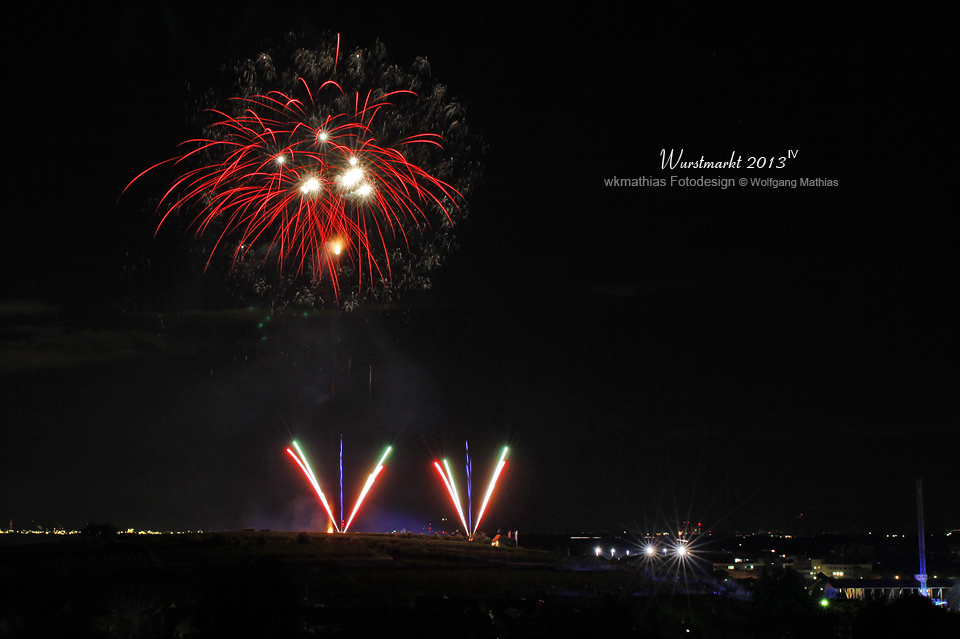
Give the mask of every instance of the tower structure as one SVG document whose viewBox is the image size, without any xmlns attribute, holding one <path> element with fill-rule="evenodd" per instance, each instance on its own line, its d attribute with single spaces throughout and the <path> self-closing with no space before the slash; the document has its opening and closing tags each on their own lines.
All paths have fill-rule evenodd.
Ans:
<svg viewBox="0 0 960 639">
<path fill-rule="evenodd" d="M 918 532 L 919 538 L 919 557 L 920 571 L 916 578 L 920 585 L 920 594 L 928 597 L 925 555 L 925 543 L 924 520 L 923 507 L 922 478 L 916 479 L 917 503 Z"/>
</svg>

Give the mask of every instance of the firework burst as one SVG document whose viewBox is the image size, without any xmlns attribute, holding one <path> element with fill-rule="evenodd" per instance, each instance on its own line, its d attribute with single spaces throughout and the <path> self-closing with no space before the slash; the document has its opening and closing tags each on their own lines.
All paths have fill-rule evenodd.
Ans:
<svg viewBox="0 0 960 639">
<path fill-rule="evenodd" d="M 214 98 L 205 110 L 203 136 L 183 142 L 183 153 L 170 160 L 180 173 L 161 200 L 161 227 L 174 214 L 187 214 L 196 232 L 208 242 L 207 268 L 218 256 L 228 259 L 230 271 L 260 285 L 258 292 L 287 298 L 280 302 L 317 306 L 325 299 L 393 298 L 399 290 L 430 287 L 425 274 L 439 263 L 441 254 L 453 246 L 452 228 L 465 214 L 465 197 L 476 177 L 478 166 L 467 159 L 472 147 L 460 105 L 445 98 L 445 89 L 429 80 L 429 66 L 421 58 L 408 73 L 388 63 L 382 44 L 341 57 L 339 39 L 318 50 L 303 48 L 290 39 L 279 54 L 264 54 L 236 66 L 237 94 L 219 106 Z M 278 71 L 274 57 L 289 58 L 289 68 Z M 266 273 L 274 284 L 263 282 Z"/>
</svg>

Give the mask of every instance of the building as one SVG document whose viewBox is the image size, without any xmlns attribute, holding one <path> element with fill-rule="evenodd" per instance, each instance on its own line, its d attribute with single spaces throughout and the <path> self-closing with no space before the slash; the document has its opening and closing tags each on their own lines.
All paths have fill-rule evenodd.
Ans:
<svg viewBox="0 0 960 639">
<path fill-rule="evenodd" d="M 914 579 L 867 579 L 831 578 L 824 579 L 824 594 L 830 598 L 863 599 L 878 597 L 889 599 L 909 594 L 920 594 L 920 583 Z M 954 585 L 954 580 L 942 578 L 934 578 L 927 581 L 928 596 L 937 601 L 944 601 L 946 592 Z"/>
</svg>

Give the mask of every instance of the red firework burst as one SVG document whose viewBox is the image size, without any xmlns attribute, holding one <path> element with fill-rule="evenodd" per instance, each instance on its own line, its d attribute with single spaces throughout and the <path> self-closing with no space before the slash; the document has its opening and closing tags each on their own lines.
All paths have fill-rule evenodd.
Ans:
<svg viewBox="0 0 960 639">
<path fill-rule="evenodd" d="M 394 106 L 390 100 L 417 98 L 412 90 L 347 94 L 337 82 L 328 79 L 314 91 L 302 76 L 298 81 L 304 92 L 301 100 L 278 90 L 234 99 L 240 107 L 233 116 L 213 109 L 217 120 L 207 128 L 207 137 L 183 142 L 190 149 L 169 161 L 181 166 L 199 160 L 201 164 L 177 178 L 160 201 L 169 207 L 159 226 L 176 210 L 196 211 L 193 222 L 198 234 L 218 233 L 208 261 L 229 242 L 234 264 L 256 249 L 266 246 L 265 259 L 275 259 L 279 270 L 292 269 L 298 275 L 307 274 L 316 282 L 328 276 L 335 292 L 339 289 L 337 272 L 342 259 L 350 260 L 358 275 L 358 285 L 392 279 L 388 247 L 399 241 L 409 246 L 408 233 L 430 225 L 429 209 L 438 213 L 452 224 L 451 211 L 461 193 L 405 157 L 405 151 L 418 144 L 443 148 L 440 134 L 418 133 L 382 145 L 377 136 L 377 118 Z M 353 107 L 338 113 L 328 105 L 344 104 L 346 97 Z M 333 100 L 319 99 L 332 92 Z"/>
</svg>

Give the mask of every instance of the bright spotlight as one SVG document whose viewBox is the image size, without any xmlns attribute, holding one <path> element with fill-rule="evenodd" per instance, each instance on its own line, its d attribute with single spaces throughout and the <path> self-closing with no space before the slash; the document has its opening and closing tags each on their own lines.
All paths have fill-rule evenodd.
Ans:
<svg viewBox="0 0 960 639">
<path fill-rule="evenodd" d="M 599 546 L 595 548 L 596 557 L 597 556 L 598 558 L 601 554 L 602 550 Z"/>
</svg>

